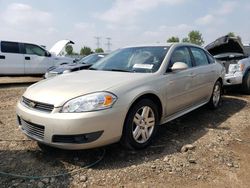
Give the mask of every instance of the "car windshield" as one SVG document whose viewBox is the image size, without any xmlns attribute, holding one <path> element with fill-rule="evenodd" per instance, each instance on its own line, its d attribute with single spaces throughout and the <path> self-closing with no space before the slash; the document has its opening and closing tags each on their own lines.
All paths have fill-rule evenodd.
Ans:
<svg viewBox="0 0 250 188">
<path fill-rule="evenodd" d="M 92 66 L 91 67 L 90 69 L 95 70 L 117 71 L 126 72 L 138 72 L 149 73 L 156 72 L 159 68 L 160 67 L 165 56 L 169 48 L 170 47 L 164 46 L 157 46 L 155 47 L 135 47 L 125 48 L 117 50 L 108 56 L 102 59 Z"/>
<path fill-rule="evenodd" d="M 90 55 L 89 55 L 83 58 L 76 63 L 81 64 L 91 64 L 91 65 L 97 62 L 97 61 L 105 56 L 104 54 L 92 54 Z"/>
</svg>

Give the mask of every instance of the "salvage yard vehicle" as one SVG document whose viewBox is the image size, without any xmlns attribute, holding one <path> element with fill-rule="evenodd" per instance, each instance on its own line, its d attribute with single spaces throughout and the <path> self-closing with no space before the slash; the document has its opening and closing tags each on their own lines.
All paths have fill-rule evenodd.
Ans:
<svg viewBox="0 0 250 188">
<path fill-rule="evenodd" d="M 76 62 L 64 65 L 55 66 L 48 69 L 48 71 L 46 72 L 44 77 L 46 78 L 50 78 L 61 74 L 73 72 L 85 69 L 87 69 L 99 60 L 107 55 L 106 53 L 94 53 L 96 54 L 91 54 L 83 58 Z"/>
<path fill-rule="evenodd" d="M 204 49 L 196 45 L 181 43 L 173 43 L 173 44 L 133 46 L 119 49 L 99 61 L 87 70 L 79 71 L 44 80 L 29 87 L 23 95 L 17 105 L 17 118 L 20 129 L 29 137 L 37 141 L 41 144 L 64 149 L 83 149 L 99 147 L 120 141 L 126 148 L 141 149 L 147 147 L 151 142 L 156 133 L 159 126 L 206 104 L 213 109 L 220 105 L 222 90 L 222 82 L 226 69 L 220 64 Z"/>
<path fill-rule="evenodd" d="M 249 50 L 248 46 L 246 44 L 245 48 L 238 37 L 234 37 L 224 36 L 219 38 L 205 47 L 216 59 L 218 61 L 225 66 L 226 70 L 226 74 L 224 80 L 224 85 L 227 86 L 233 86 L 240 85 L 244 91 L 245 93 L 250 94 L 250 61 L 249 54 L 247 54 L 247 50 Z"/>
<path fill-rule="evenodd" d="M 18 42 L 0 41 L 0 75 L 29 75 L 44 74 L 49 67 L 62 64 L 71 63 L 75 60 L 69 57 L 60 56 L 60 53 L 66 45 L 71 44 L 75 44 L 69 40 L 61 40 L 54 45 L 49 52 L 41 46 L 35 44 Z"/>
</svg>

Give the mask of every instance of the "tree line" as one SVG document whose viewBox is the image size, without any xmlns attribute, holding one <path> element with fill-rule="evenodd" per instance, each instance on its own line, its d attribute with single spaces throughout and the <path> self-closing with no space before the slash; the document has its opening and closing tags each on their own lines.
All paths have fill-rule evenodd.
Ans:
<svg viewBox="0 0 250 188">
<path fill-rule="evenodd" d="M 186 37 L 181 40 L 180 39 L 178 36 L 173 36 L 167 39 L 167 42 L 181 42 L 179 41 L 183 42 L 192 43 L 197 45 L 201 45 L 200 46 L 204 44 L 204 39 L 203 41 L 202 33 L 200 31 L 196 30 L 193 30 L 189 32 L 187 37 Z M 227 35 L 231 37 L 237 37 L 241 40 L 240 36 L 235 36 L 237 35 L 233 32 L 229 32 Z"/>
<path fill-rule="evenodd" d="M 80 53 L 74 52 L 73 46 L 71 45 L 67 45 L 65 48 L 66 54 L 69 55 L 78 55 L 85 56 L 89 55 L 93 53 L 103 53 L 104 51 L 102 48 L 98 48 L 94 50 L 93 51 L 90 47 L 86 46 L 85 46 L 80 49 Z"/>
<path fill-rule="evenodd" d="M 200 31 L 196 30 L 193 30 L 189 32 L 187 37 L 184 37 L 181 41 L 180 38 L 177 36 L 173 36 L 167 39 L 167 42 L 183 42 L 192 43 L 200 46 L 204 44 L 204 40 L 203 39 L 202 34 Z M 85 46 L 80 49 L 80 53 L 78 53 L 74 52 L 73 47 L 72 45 L 67 45 L 65 49 L 67 55 L 80 55 L 85 56 L 94 53 L 102 53 L 105 51 L 101 48 L 98 48 L 94 50 L 87 46 Z M 240 36 L 235 36 L 237 35 L 233 32 L 230 32 L 226 35 L 233 37 L 237 37 L 241 40 Z"/>
</svg>

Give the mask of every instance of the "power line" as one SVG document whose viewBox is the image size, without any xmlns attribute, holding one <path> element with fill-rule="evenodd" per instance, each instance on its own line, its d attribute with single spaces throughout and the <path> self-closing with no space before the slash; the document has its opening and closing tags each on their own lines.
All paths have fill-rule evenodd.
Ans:
<svg viewBox="0 0 250 188">
<path fill-rule="evenodd" d="M 97 48 L 100 48 L 100 43 L 101 37 L 97 36 L 93 37 L 96 39 L 96 44 Z"/>
<path fill-rule="evenodd" d="M 110 52 L 111 50 L 112 43 L 111 42 L 111 38 L 110 37 L 106 37 L 107 41 L 106 46 L 107 44 L 107 51 Z"/>
</svg>

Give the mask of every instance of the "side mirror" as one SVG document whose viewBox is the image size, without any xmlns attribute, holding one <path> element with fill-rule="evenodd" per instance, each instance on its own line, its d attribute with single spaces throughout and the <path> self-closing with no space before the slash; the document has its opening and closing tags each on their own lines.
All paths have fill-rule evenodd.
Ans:
<svg viewBox="0 0 250 188">
<path fill-rule="evenodd" d="M 188 65 L 186 63 L 182 62 L 175 62 L 171 68 L 170 69 L 174 72 L 183 70 L 188 69 Z"/>
<path fill-rule="evenodd" d="M 47 57 L 51 57 L 51 53 L 47 51 L 46 54 Z"/>
</svg>

